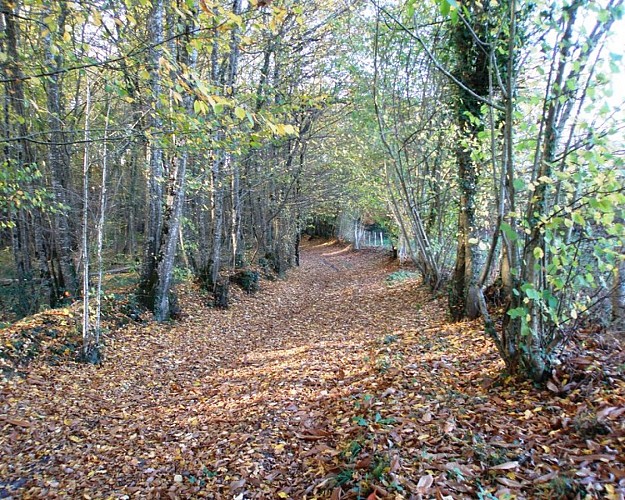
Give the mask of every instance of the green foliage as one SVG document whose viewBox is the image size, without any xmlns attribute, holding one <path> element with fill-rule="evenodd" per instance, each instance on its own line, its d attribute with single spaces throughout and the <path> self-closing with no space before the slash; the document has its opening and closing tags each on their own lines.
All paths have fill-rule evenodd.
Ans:
<svg viewBox="0 0 625 500">
<path fill-rule="evenodd" d="M 594 144 L 591 150 L 572 152 L 569 157 L 566 168 L 555 176 L 551 183 L 557 187 L 559 196 L 552 205 L 551 210 L 538 219 L 544 244 L 532 249 L 538 271 L 544 269 L 546 281 L 544 286 L 537 288 L 534 283 L 522 282 L 515 293 L 519 295 L 525 305 L 508 311 L 510 318 L 521 318 L 523 332 L 527 333 L 527 323 L 530 306 L 539 310 L 546 328 L 545 333 L 547 339 L 553 340 L 560 328 L 574 323 L 581 317 L 588 314 L 612 286 L 612 276 L 625 245 L 625 197 L 622 159 L 608 152 L 604 144 Z M 501 227 L 512 241 L 515 237 L 508 225 Z"/>
<path fill-rule="evenodd" d="M 407 280 L 413 280 L 418 278 L 419 274 L 412 271 L 400 270 L 392 273 L 387 276 L 386 281 L 388 285 L 394 285 L 403 282 Z"/>
<path fill-rule="evenodd" d="M 592 308 L 607 298 L 625 241 L 623 226 L 625 199 L 622 155 L 618 153 L 623 141 L 616 130 L 617 116 L 611 116 L 607 71 L 615 71 L 619 57 L 604 63 L 595 58 L 612 21 L 621 13 L 598 10 L 598 24 L 593 32 L 577 28 L 596 6 L 588 2 L 579 2 L 564 13 L 553 9 L 549 16 L 538 15 L 538 9 L 526 5 L 517 12 L 514 25 L 509 17 L 502 17 L 502 29 L 491 33 L 501 69 L 499 77 L 516 93 L 502 98 L 505 119 L 492 114 L 480 140 L 491 140 L 492 157 L 499 148 L 503 155 L 503 164 L 492 158 L 493 172 L 501 167 L 501 191 L 496 196 L 504 197 L 499 228 L 511 267 L 505 280 L 512 285 L 512 295 L 504 323 L 506 342 L 499 341 L 494 328 L 490 331 L 509 367 L 518 374 L 544 380 L 549 375 L 554 354 L 580 319 L 592 313 Z M 531 51 L 533 28 L 552 35 L 542 38 L 540 51 Z M 516 68 L 517 62 L 523 57 L 532 62 L 530 72 L 527 66 Z M 483 157 L 472 153 L 475 162 Z M 513 28 L 517 36 L 510 41 Z M 570 22 L 571 30 L 563 28 Z M 506 149 L 506 143 L 515 147 Z"/>
<path fill-rule="evenodd" d="M 352 479 L 354 474 L 354 470 L 350 468 L 345 468 L 345 469 L 340 470 L 336 477 L 336 483 L 340 486 L 344 485 L 352 481 Z"/>
<path fill-rule="evenodd" d="M 54 203 L 52 194 L 45 187 L 33 187 L 43 176 L 36 164 L 17 167 L 11 162 L 5 161 L 0 168 L 0 215 L 4 218 L 0 219 L 0 228 L 9 228 L 15 226 L 13 218 L 18 210 L 22 209 L 27 211 L 37 209 L 50 213 L 64 208 Z"/>
<path fill-rule="evenodd" d="M 174 282 L 179 283 L 184 282 L 189 280 L 193 278 L 193 273 L 191 269 L 178 266 L 176 266 L 173 271 Z"/>
</svg>

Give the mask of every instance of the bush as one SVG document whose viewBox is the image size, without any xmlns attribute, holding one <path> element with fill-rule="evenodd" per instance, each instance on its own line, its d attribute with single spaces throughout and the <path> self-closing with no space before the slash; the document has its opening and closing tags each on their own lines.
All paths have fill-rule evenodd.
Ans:
<svg viewBox="0 0 625 500">
<path fill-rule="evenodd" d="M 259 285 L 260 275 L 257 271 L 249 270 L 243 270 L 238 272 L 231 277 L 231 281 L 239 286 L 248 293 L 252 294 L 253 293 L 259 290 Z"/>
</svg>

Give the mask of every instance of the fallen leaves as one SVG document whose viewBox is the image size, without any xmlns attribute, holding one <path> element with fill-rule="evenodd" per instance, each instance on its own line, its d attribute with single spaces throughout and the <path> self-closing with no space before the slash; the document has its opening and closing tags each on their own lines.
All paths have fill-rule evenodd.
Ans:
<svg viewBox="0 0 625 500">
<path fill-rule="evenodd" d="M 421 477 L 420 478 L 417 484 L 416 488 L 418 493 L 424 494 L 428 492 L 428 491 L 434 483 L 434 479 L 432 475 L 428 474 Z"/>
<path fill-rule="evenodd" d="M 262 284 L 261 294 L 235 296 L 235 306 L 225 312 L 202 307 L 200 291 L 184 287 L 181 303 L 191 312 L 183 321 L 165 325 L 131 323 L 110 338 L 103 367 L 71 364 L 49 365 L 43 359 L 24 369 L 24 376 L 5 379 L 0 394 L 0 496 L 78 498 L 286 498 L 485 498 L 622 497 L 625 490 L 625 427 L 625 382 L 617 367 L 623 365 L 622 348 L 610 346 L 610 363 L 600 363 L 592 352 L 573 353 L 569 371 L 556 372 L 546 391 L 500 377 L 502 366 L 478 322 L 447 324 L 443 302 L 432 300 L 413 278 L 388 284 L 385 279 L 395 268 L 385 255 L 373 252 L 335 252 L 336 248 L 318 246 L 305 249 L 302 268 L 292 272 L 288 280 Z"/>
<path fill-rule="evenodd" d="M 490 467 L 489 471 L 490 470 L 500 470 L 505 471 L 509 470 L 516 469 L 519 467 L 519 462 L 515 461 L 511 461 L 507 462 Z"/>
<path fill-rule="evenodd" d="M 28 428 L 32 427 L 32 423 L 29 421 L 11 418 L 6 417 L 8 416 L 0 415 L 0 421 L 5 422 L 14 426 L 24 428 Z"/>
</svg>

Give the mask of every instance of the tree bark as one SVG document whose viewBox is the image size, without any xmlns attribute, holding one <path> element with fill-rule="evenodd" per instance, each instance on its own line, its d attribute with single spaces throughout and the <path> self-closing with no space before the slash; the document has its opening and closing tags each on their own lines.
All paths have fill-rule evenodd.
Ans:
<svg viewBox="0 0 625 500">
<path fill-rule="evenodd" d="M 162 244 L 158 258 L 158 276 L 154 292 L 154 316 L 157 321 L 163 321 L 171 317 L 170 289 L 171 289 L 177 246 L 179 238 L 180 224 L 184 204 L 186 172 L 188 157 L 188 152 L 184 149 L 177 161 L 177 167 L 172 175 L 173 177 L 170 189 L 168 193 L 161 238 Z"/>
<path fill-rule="evenodd" d="M 163 212 L 159 206 L 150 207 L 150 215 L 158 221 L 150 229 L 154 237 L 150 244 L 155 250 L 150 278 L 145 282 L 149 287 L 144 296 L 148 298 L 156 320 L 161 321 L 167 320 L 175 313 L 171 295 L 171 291 L 176 254 L 178 246 L 185 195 L 186 175 L 189 153 L 185 138 L 178 142 L 174 138 L 179 154 L 171 161 Z M 192 26 L 188 24 L 186 30 L 186 36 L 182 38 L 178 63 L 190 73 L 194 71 L 198 52 L 190 47 Z M 151 190 L 162 197 L 164 180 L 160 177 L 164 175 L 163 163 L 152 164 Z M 154 18 L 153 27 L 155 33 L 160 28 L 155 38 L 162 37 L 163 32 L 164 6 L 161 0 L 154 3 L 153 14 Z M 183 99 L 182 110 L 174 110 L 173 112 L 184 112 L 187 116 L 193 113 L 193 94 L 187 93 Z M 152 149 L 152 155 L 156 152 L 161 160 L 165 157 L 160 146 Z M 153 91 L 160 88 L 159 78 L 154 78 Z M 161 125 L 159 117 L 153 125 Z M 158 225 L 158 233 L 153 233 Z"/>
<path fill-rule="evenodd" d="M 161 246 L 163 193 L 163 168 L 164 154 L 158 138 L 153 137 L 149 145 L 149 168 L 146 193 L 148 205 L 147 209 L 144 238 L 143 265 L 139 287 L 139 294 L 143 302 L 150 310 L 154 310 L 155 302 L 155 288 L 158 277 L 158 254 Z M 153 134 L 161 132 L 163 125 L 160 116 L 161 105 L 160 98 L 162 88 L 159 70 L 160 60 L 163 55 L 163 48 L 165 11 L 164 0 L 154 0 L 150 14 L 149 32 L 152 45 L 149 58 L 150 70 L 150 101 L 152 109 L 149 121 L 149 128 Z"/>
<path fill-rule="evenodd" d="M 212 244 L 210 262 L 210 284 L 214 291 L 217 283 L 222 262 L 222 250 L 224 234 L 224 207 L 226 184 L 226 175 L 231 172 L 234 159 L 231 153 L 221 146 L 214 152 L 215 156 L 212 167 L 212 172 L 214 187 L 213 201 L 214 205 Z M 223 94 L 230 97 L 235 96 L 235 85 L 238 72 L 239 54 L 240 29 L 235 26 L 232 31 L 228 55 L 221 69 L 220 84 Z M 222 128 L 216 132 L 216 143 L 220 144 L 227 139 L 226 129 Z M 232 14 L 240 15 L 242 7 L 241 0 L 234 0 L 232 4 Z M 216 60 L 218 56 L 218 49 L 214 45 L 213 58 L 213 76 L 217 78 Z"/>
<path fill-rule="evenodd" d="M 480 315 L 477 289 L 480 273 L 478 253 L 479 230 L 476 215 L 476 208 L 479 180 L 479 171 L 473 153 L 474 148 L 479 148 L 480 141 L 478 135 L 484 128 L 481 108 L 482 104 L 474 95 L 486 98 L 489 94 L 489 59 L 487 50 L 479 40 L 488 40 L 488 1 L 482 6 L 470 1 L 468 7 L 470 14 L 465 22 L 457 23 L 454 34 L 455 52 L 458 59 L 456 77 L 470 88 L 472 94 L 459 87 L 456 114 L 461 136 L 460 144 L 456 147 L 456 157 L 460 195 L 458 222 L 458 243 L 455 267 L 449 303 L 450 314 L 455 321 L 465 318 L 474 319 Z"/>
<path fill-rule="evenodd" d="M 52 190 L 56 203 L 64 209 L 53 212 L 54 233 L 51 239 L 54 243 L 55 251 L 53 255 L 58 262 L 57 267 L 59 271 L 57 278 L 60 288 L 59 292 L 69 297 L 76 298 L 79 293 L 79 281 L 74 260 L 75 247 L 72 241 L 73 228 L 71 222 L 71 215 L 73 208 L 69 195 L 71 191 L 69 170 L 70 158 L 64 132 L 61 78 L 60 68 L 64 65 L 60 50 L 53 56 L 53 50 L 54 38 L 59 34 L 57 29 L 57 33 L 49 33 L 45 38 L 45 54 L 46 66 L 52 74 L 46 81 L 45 86 L 48 112 L 49 141 L 47 158 L 50 171 Z M 63 0 L 58 3 L 59 11 L 55 21 L 60 30 L 64 30 L 67 16 L 67 2 Z M 46 15 L 51 16 L 52 12 L 48 11 Z"/>
<path fill-rule="evenodd" d="M 625 259 L 619 259 L 615 267 L 614 274 L 613 286 L 611 294 L 612 314 L 612 328 L 619 330 L 625 330 Z"/>
</svg>

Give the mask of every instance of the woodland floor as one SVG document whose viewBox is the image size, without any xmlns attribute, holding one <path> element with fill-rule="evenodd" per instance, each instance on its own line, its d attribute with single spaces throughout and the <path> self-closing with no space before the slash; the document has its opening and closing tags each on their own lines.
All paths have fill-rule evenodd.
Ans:
<svg viewBox="0 0 625 500">
<path fill-rule="evenodd" d="M 477 323 L 447 323 L 443 300 L 433 300 L 415 279 L 387 280 L 397 268 L 385 253 L 311 243 L 304 249 L 301 268 L 290 271 L 287 280 L 263 283 L 257 295 L 238 294 L 234 306 L 224 311 L 207 308 L 201 294 L 188 287 L 181 301 L 186 316 L 169 324 L 131 323 L 108 337 L 104 364 L 97 366 L 74 363 L 55 364 L 40 356 L 0 383 L 0 498 L 363 498 L 623 498 L 625 490 L 625 356 L 619 342 L 588 333 L 577 338 L 585 350 L 573 350 L 546 390 L 501 377 L 502 364 Z"/>
</svg>

